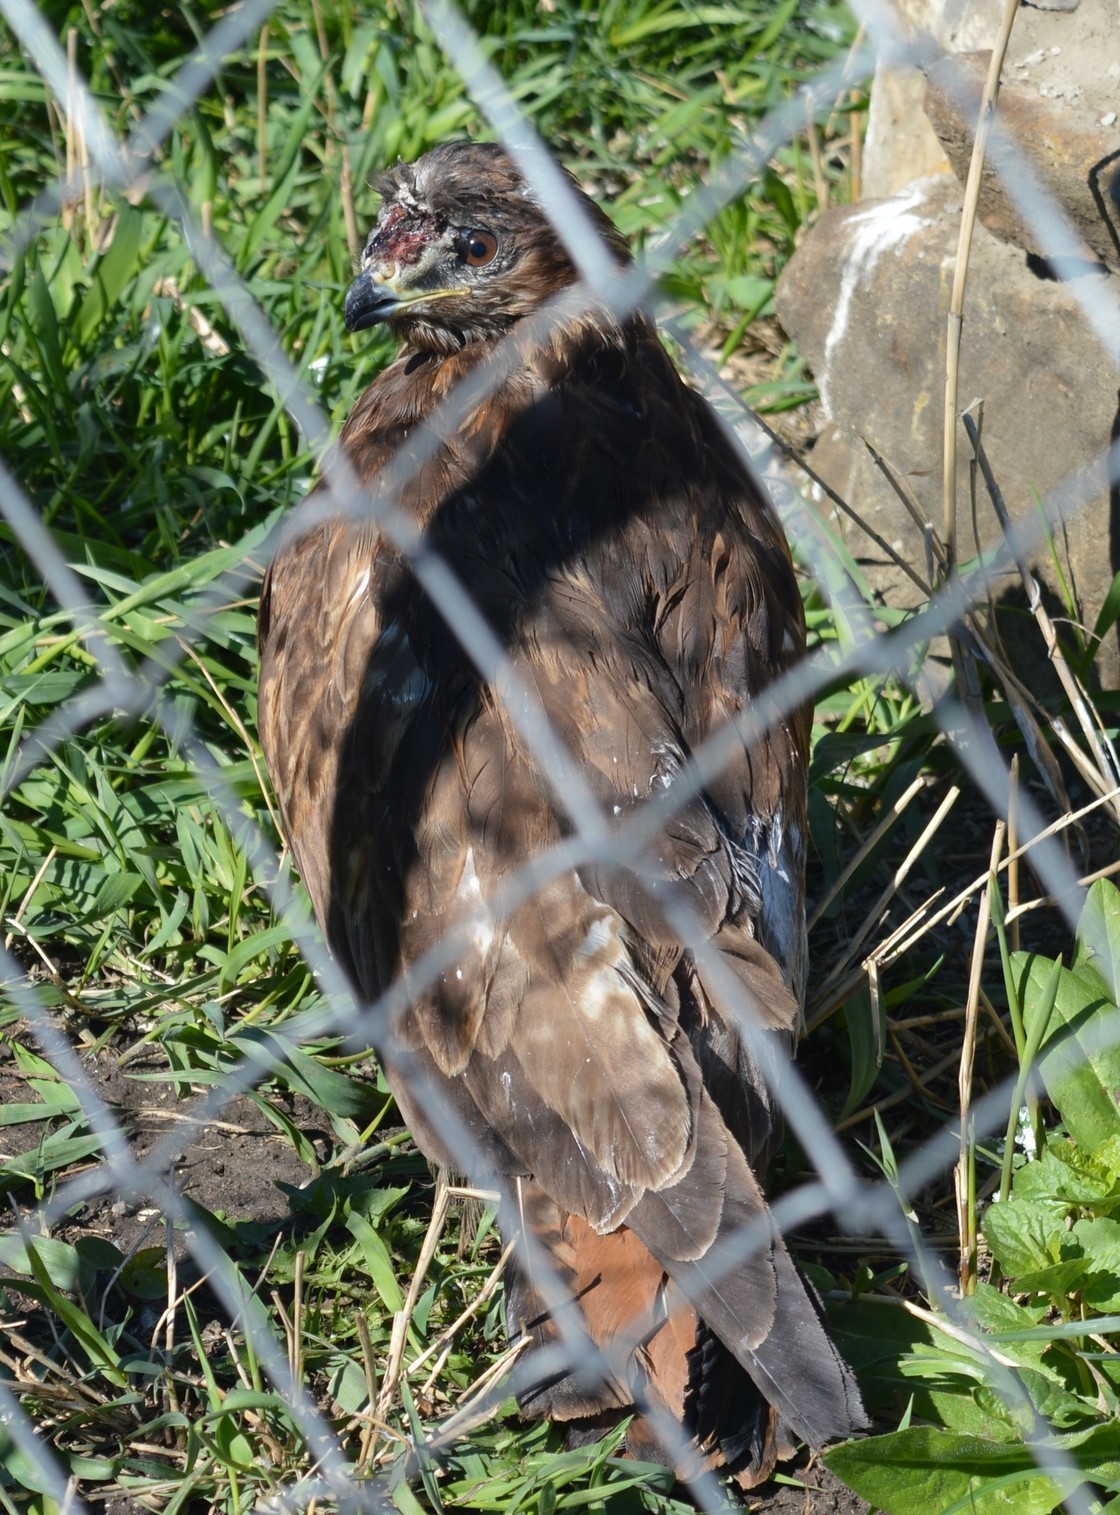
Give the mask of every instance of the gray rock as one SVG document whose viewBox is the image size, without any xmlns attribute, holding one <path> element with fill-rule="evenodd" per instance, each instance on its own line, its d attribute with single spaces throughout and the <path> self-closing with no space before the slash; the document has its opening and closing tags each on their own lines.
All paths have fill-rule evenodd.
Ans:
<svg viewBox="0 0 1120 1515">
<path fill-rule="evenodd" d="M 985 159 L 978 211 L 989 232 L 1044 257 L 1094 257 L 1120 269 L 1120 125 L 1102 126 L 1100 118 L 1080 101 L 1041 92 L 1033 83 L 1004 81 L 1000 90 L 997 117 L 1009 136 L 1003 143 L 993 137 Z M 982 89 L 991 55 L 978 53 L 945 58 L 930 70 L 924 110 L 962 183 L 967 179 Z M 1020 153 L 1025 155 L 1042 184 L 1068 218 L 1068 225 L 1058 218 L 1046 218 L 1043 224 L 1025 220 L 1008 185 L 1014 183 Z"/>
<path fill-rule="evenodd" d="M 825 413 L 836 429 L 820 441 L 812 459 L 824 479 L 845 495 L 878 534 L 924 577 L 926 550 L 920 529 L 866 457 L 860 438 L 864 436 L 908 483 L 920 509 L 940 532 L 942 519 L 942 427 L 947 313 L 962 196 L 955 178 L 940 176 L 919 181 L 889 200 L 832 210 L 814 227 L 781 277 L 776 296 L 778 315 L 817 377 Z M 1023 251 L 977 227 L 970 260 L 961 354 L 960 405 L 984 399 L 983 439 L 1013 519 L 1037 520 L 1037 505 L 1073 475 L 1086 470 L 1093 499 L 1058 531 L 1057 548 L 1067 563 L 1081 622 L 1091 627 L 1120 562 L 1120 490 L 1111 501 L 1102 454 L 1119 427 L 1116 353 L 1103 352 L 1068 285 L 1037 276 Z M 914 604 L 921 594 L 859 528 L 841 523 L 853 554 L 869 565 L 869 577 L 894 605 Z M 969 448 L 962 430 L 958 458 L 959 538 L 964 559 L 974 551 L 969 492 Z M 1000 530 L 981 486 L 976 505 L 975 536 L 986 547 L 999 540 Z M 1120 663 L 1115 638 L 1102 655 L 1102 675 L 1116 683 Z M 1033 556 L 1057 590 L 1045 550 Z M 1120 280 L 1101 272 L 1086 276 L 1114 288 Z"/>
<path fill-rule="evenodd" d="M 911 33 L 923 33 L 931 37 L 944 51 L 972 51 L 992 47 L 998 34 L 1003 10 L 1003 0 L 892 0 L 892 7 Z"/>
<path fill-rule="evenodd" d="M 916 67 L 892 63 L 884 52 L 878 59 L 871 91 L 867 128 L 862 157 L 862 197 L 868 199 L 889 198 L 919 176 L 952 171 L 947 154 L 924 111 L 925 78 Z"/>
<path fill-rule="evenodd" d="M 1007 56 L 1006 77 L 1027 80 L 1042 93 L 1061 99 L 1079 99 L 1099 116 L 1116 107 L 1117 78 L 1120 73 L 1120 21 L 1115 0 L 1081 0 L 1077 7 L 1021 4 L 1016 13 Z M 1004 7 L 1003 0 L 886 0 L 897 19 L 896 26 L 914 38 L 930 38 L 940 50 L 951 53 L 990 50 L 996 43 Z"/>
</svg>

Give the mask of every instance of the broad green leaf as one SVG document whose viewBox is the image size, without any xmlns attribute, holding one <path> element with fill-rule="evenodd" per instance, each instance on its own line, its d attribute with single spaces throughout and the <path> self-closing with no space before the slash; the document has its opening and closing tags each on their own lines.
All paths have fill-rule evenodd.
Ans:
<svg viewBox="0 0 1120 1515">
<path fill-rule="evenodd" d="M 851 1071 L 849 1089 L 841 1114 L 842 1118 L 857 1109 L 874 1083 L 879 1071 L 884 1043 L 883 1029 L 876 1026 L 876 1020 L 882 1016 L 882 1007 L 877 1011 L 873 1005 L 869 990 L 864 985 L 845 1003 L 845 1018 L 851 1055 Z"/>
<path fill-rule="evenodd" d="M 925 1394 L 916 1395 L 916 1406 L 922 1408 L 922 1418 L 928 1418 L 948 1430 L 972 1437 L 980 1437 L 1000 1442 L 1017 1440 L 1016 1432 L 1005 1410 L 985 1402 L 982 1394 L 972 1391 L 945 1389 L 927 1383 L 922 1385 Z"/>
<path fill-rule="evenodd" d="M 341 87 L 352 98 L 356 98 L 368 88 L 369 74 L 369 55 L 377 40 L 380 22 L 373 19 L 367 19 L 354 26 L 341 70 Z"/>
<path fill-rule="evenodd" d="M 629 25 L 615 29 L 610 40 L 615 47 L 624 48 L 653 34 L 685 31 L 699 25 L 709 26 L 734 25 L 743 19 L 743 12 L 737 8 L 716 6 L 697 6 L 691 9 L 666 10 L 662 8 L 652 7 Z"/>
<path fill-rule="evenodd" d="M 406 1482 L 401 1481 L 392 1491 L 392 1502 L 401 1515 L 429 1515 L 428 1509 L 422 1505 Z"/>
<path fill-rule="evenodd" d="M 4 1426 L 0 1423 L 0 1467 L 18 1488 L 45 1495 L 65 1484 L 66 1474 L 62 1469 L 57 1469 L 53 1481 L 44 1470 L 45 1459 L 42 1455 L 29 1456 L 11 1440 Z M 59 1506 L 42 1504 L 39 1508 L 57 1510 Z M 13 1505 L 8 1507 L 18 1509 L 20 1505 Z M 53 1454 L 47 1454 L 53 1461 Z"/>
<path fill-rule="evenodd" d="M 229 953 L 221 968 L 220 988 L 223 992 L 237 984 L 247 967 L 263 957 L 270 951 L 290 941 L 290 930 L 285 923 L 268 928 L 238 943 Z"/>
<path fill-rule="evenodd" d="M 34 1148 L 23 1154 L 12 1157 L 0 1166 L 0 1177 L 7 1176 L 33 1180 L 102 1153 L 102 1143 L 99 1137 L 76 1134 L 82 1129 L 80 1123 L 71 1122 L 66 1129 L 48 1136 Z"/>
<path fill-rule="evenodd" d="M 62 1083 L 59 1075 L 50 1062 L 18 1041 L 13 1041 L 10 1045 L 11 1051 L 20 1070 L 24 1074 L 42 1079 L 45 1084 Z"/>
<path fill-rule="evenodd" d="M 986 1332 L 998 1337 L 1002 1345 L 1008 1338 L 1000 1333 L 1033 1332 L 1046 1314 L 1046 1305 L 1040 1305 L 1033 1308 L 1022 1305 L 989 1283 L 981 1281 L 968 1299 L 968 1307 L 978 1323 Z M 1027 1338 L 1020 1350 L 1013 1354 L 1019 1362 L 1038 1367 L 1050 1341 Z"/>
<path fill-rule="evenodd" d="M 34 315 L 42 362 L 51 383 L 62 393 L 69 392 L 69 374 L 63 361 L 60 339 L 59 318 L 46 280 L 41 267 L 38 263 L 28 284 L 29 305 Z"/>
<path fill-rule="evenodd" d="M 1120 1133 L 1091 1152 L 1062 1137 L 1052 1136 L 1036 1159 L 1024 1165 L 1014 1176 L 1014 1198 L 1040 1205 L 1053 1211 L 1056 1222 L 1072 1207 L 1088 1206 L 1098 1210 L 1120 1207 L 1120 1174 L 1115 1166 L 1120 1160 Z"/>
<path fill-rule="evenodd" d="M 349 1357 L 341 1362 L 329 1381 L 329 1393 L 343 1413 L 352 1415 L 364 1410 L 370 1405 L 369 1392 L 365 1372 L 360 1362 Z"/>
<path fill-rule="evenodd" d="M 117 1477 L 124 1462 L 124 1456 L 116 1459 L 73 1455 L 68 1458 L 68 1467 L 73 1478 L 98 1482 L 106 1482 Z"/>
<path fill-rule="evenodd" d="M 1106 595 L 1094 626 L 1092 635 L 1094 639 L 1103 638 L 1120 617 L 1120 573 L 1116 573 Z"/>
<path fill-rule="evenodd" d="M 95 1235 L 85 1235 L 77 1239 L 74 1244 L 76 1250 L 83 1261 L 96 1271 L 112 1271 L 117 1269 L 123 1261 L 124 1255 L 116 1245 L 106 1237 Z"/>
<path fill-rule="evenodd" d="M 292 190 L 302 166 L 298 159 L 294 159 L 287 174 L 276 182 L 267 199 L 253 218 L 239 255 L 239 265 L 243 270 L 248 268 L 252 257 L 290 203 Z M 308 97 L 306 108 L 309 115 L 314 102 Z"/>
<path fill-rule="evenodd" d="M 1049 1096 L 1058 1109 L 1074 1141 L 1089 1152 L 1120 1131 L 1120 1046 L 1116 1045 L 1120 1017 L 1094 964 L 1086 962 L 1076 970 L 1061 968 L 1051 1020 L 1039 1060 L 1039 1068 Z M 1028 1023 L 1053 969 L 1052 960 L 1029 953 L 1012 954 L 1012 965 Z"/>
<path fill-rule="evenodd" d="M 360 1120 L 370 1112 L 377 1097 L 369 1087 L 333 1069 L 327 1068 L 292 1039 L 277 1031 L 265 1031 L 254 1028 L 232 1038 L 233 1043 L 285 1081 L 296 1092 L 303 1093 L 330 1115 Z"/>
<path fill-rule="evenodd" d="M 823 1461 L 854 1490 L 885 1515 L 945 1515 L 966 1509 L 973 1515 L 1051 1515 L 1062 1496 L 1049 1479 L 1041 1474 L 1028 1448 L 1021 1443 L 997 1442 L 929 1427 L 913 1428 L 846 1444 L 823 1453 Z"/>
<path fill-rule="evenodd" d="M 302 1161 L 313 1170 L 318 1168 L 319 1162 L 313 1143 L 295 1121 L 266 1096 L 255 1090 L 249 1090 L 249 1096 L 263 1113 L 287 1138 Z"/>
<path fill-rule="evenodd" d="M 143 1248 L 130 1255 L 121 1271 L 119 1279 L 120 1285 L 125 1292 L 134 1298 L 149 1301 L 166 1299 L 168 1291 L 167 1254 L 164 1247 L 154 1246 Z"/>
<path fill-rule="evenodd" d="M 281 1417 L 291 1422 L 291 1410 L 285 1400 L 279 1394 L 267 1391 L 236 1387 L 227 1392 L 222 1403 L 222 1410 L 231 1413 L 240 1413 L 245 1411 L 262 1412 Z"/>
<path fill-rule="evenodd" d="M 1017 1278 L 1023 1273 L 1051 1267 L 1061 1261 L 1060 1240 L 1065 1228 L 1047 1207 L 1013 1198 L 1008 1201 L 990 1204 L 984 1214 L 983 1231 L 993 1255 L 1010 1277 Z"/>
<path fill-rule="evenodd" d="M 144 879 L 137 874 L 125 872 L 112 872 L 103 878 L 90 910 L 82 918 L 91 923 L 117 911 L 132 900 L 144 884 Z"/>
<path fill-rule="evenodd" d="M 21 1125 L 36 1121 L 57 1118 L 61 1112 L 59 1108 L 43 1103 L 18 1103 L 0 1107 L 0 1127 L 11 1125 Z M 78 1107 L 76 1099 L 70 1109 Z"/>
<path fill-rule="evenodd" d="M 1089 1286 L 1092 1276 L 1092 1267 L 1083 1257 L 1073 1257 L 1038 1269 L 1025 1269 L 1014 1276 L 1015 1287 L 1024 1294 L 1049 1294 L 1056 1300 L 1079 1294 Z"/>
<path fill-rule="evenodd" d="M 75 1292 L 92 1279 L 93 1270 L 71 1244 L 55 1238 L 37 1237 L 27 1240 L 15 1233 L 0 1236 L 0 1265 L 20 1274 L 37 1276 L 29 1254 L 29 1248 L 33 1248 L 50 1283 L 58 1289 Z"/>
<path fill-rule="evenodd" d="M 1091 963 L 1101 975 L 1114 1005 L 1120 992 L 1120 891 L 1109 879 L 1099 879 L 1090 887 L 1078 924 L 1076 948 L 1073 959 L 1073 969 L 1079 969 Z"/>
<path fill-rule="evenodd" d="M 80 348 L 86 344 L 96 328 L 117 303 L 125 286 L 139 272 L 139 250 L 144 218 L 140 211 L 123 203 L 118 209 L 116 226 L 109 246 L 93 265 L 90 276 L 90 286 L 72 322 L 72 339 Z"/>
<path fill-rule="evenodd" d="M 245 1436 L 232 1416 L 223 1414 L 218 1417 L 214 1425 L 214 1437 L 216 1445 L 223 1462 L 245 1473 L 249 1472 L 254 1466 L 256 1456 L 252 1442 Z"/>
<path fill-rule="evenodd" d="M 1076 1221 L 1071 1231 L 1069 1241 L 1079 1247 L 1088 1275 L 1079 1290 L 1070 1289 L 1069 1293 L 1084 1292 L 1084 1303 L 1096 1311 L 1110 1313 L 1120 1310 L 1120 1222 L 1107 1217 L 1082 1217 Z"/>
</svg>

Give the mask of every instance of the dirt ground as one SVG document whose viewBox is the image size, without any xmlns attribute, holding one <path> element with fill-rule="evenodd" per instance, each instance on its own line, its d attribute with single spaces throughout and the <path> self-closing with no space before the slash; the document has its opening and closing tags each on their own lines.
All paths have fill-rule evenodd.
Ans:
<svg viewBox="0 0 1120 1515">
<path fill-rule="evenodd" d="M 123 1070 L 115 1054 L 107 1052 L 86 1062 L 97 1090 L 129 1134 L 132 1157 L 140 1163 L 172 1130 L 181 1130 L 183 1144 L 173 1172 L 178 1190 L 202 1207 L 236 1218 L 283 1224 L 290 1218 L 289 1205 L 277 1182 L 300 1186 L 313 1176 L 288 1141 L 249 1096 L 235 1099 L 202 1131 L 192 1130 L 189 1102 L 177 1097 L 174 1087 L 162 1080 L 142 1081 L 132 1075 L 154 1072 L 157 1066 L 134 1060 Z M 90 1234 L 110 1239 L 125 1253 L 163 1243 L 165 1231 L 161 1209 L 108 1192 L 89 1203 L 55 1233 L 67 1240 Z M 271 1095 L 325 1159 L 331 1140 L 321 1128 L 323 1114 L 304 1098 Z M 42 1124 L 6 1127 L 0 1135 L 5 1155 L 14 1156 L 33 1150 L 42 1137 Z M 26 1080 L 0 1065 L 0 1104 L 28 1100 Z"/>
<path fill-rule="evenodd" d="M 784 1469 L 785 1476 L 798 1481 L 799 1487 L 792 1484 L 769 1484 L 753 1492 L 748 1500 L 748 1508 L 762 1515 L 867 1515 L 871 1508 L 866 1502 L 853 1493 L 826 1467 L 807 1453 Z"/>
<path fill-rule="evenodd" d="M 292 1224 L 292 1210 L 280 1184 L 300 1188 L 315 1175 L 251 1096 L 238 1097 L 200 1131 L 187 1113 L 192 1104 L 177 1097 L 174 1088 L 162 1079 L 143 1081 L 134 1075 L 166 1070 L 166 1065 L 132 1060 L 124 1070 L 112 1050 L 86 1061 L 96 1087 L 128 1134 L 133 1158 L 140 1162 L 173 1131 L 180 1130 L 182 1142 L 173 1171 L 178 1190 L 197 1204 L 232 1221 L 248 1220 L 279 1228 Z M 166 1244 L 168 1232 L 163 1211 L 154 1204 L 108 1191 L 80 1208 L 53 1232 L 65 1241 L 94 1236 L 110 1240 L 125 1254 Z M 768 1484 L 750 1494 L 746 1508 L 775 1515 L 861 1515 L 870 1508 L 807 1452 L 783 1470 L 785 1481 Z M 327 1161 L 335 1141 L 322 1126 L 322 1112 L 304 1098 L 269 1094 L 310 1142 L 320 1160 Z M 33 1150 L 43 1137 L 42 1122 L 0 1129 L 1 1156 L 9 1157 Z M 0 1041 L 0 1105 L 28 1100 L 26 1080 L 14 1071 L 8 1046 Z M 131 1515 L 138 1507 L 126 1498 L 111 1501 L 105 1515 Z M 189 1251 L 177 1233 L 174 1244 L 177 1257 L 186 1261 Z"/>
</svg>

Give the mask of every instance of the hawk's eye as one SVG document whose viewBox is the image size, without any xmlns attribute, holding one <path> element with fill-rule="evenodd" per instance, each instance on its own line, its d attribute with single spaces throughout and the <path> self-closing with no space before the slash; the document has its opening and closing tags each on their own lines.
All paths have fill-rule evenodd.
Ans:
<svg viewBox="0 0 1120 1515">
<path fill-rule="evenodd" d="M 498 250 L 497 238 L 490 232 L 482 230 L 464 230 L 459 233 L 456 243 L 456 250 L 461 260 L 473 267 L 483 267 L 490 263 L 496 255 Z"/>
</svg>

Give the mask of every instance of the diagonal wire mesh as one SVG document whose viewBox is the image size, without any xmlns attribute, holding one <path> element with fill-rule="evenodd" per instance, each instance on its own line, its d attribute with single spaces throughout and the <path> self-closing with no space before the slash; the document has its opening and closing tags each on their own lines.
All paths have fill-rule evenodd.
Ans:
<svg viewBox="0 0 1120 1515">
<path fill-rule="evenodd" d="M 400 550 L 546 773 L 571 829 L 563 842 L 526 860 L 493 903 L 511 909 L 581 863 L 641 875 L 660 830 L 749 741 L 808 700 L 845 688 L 910 691 L 960 774 L 939 816 L 966 785 L 1001 822 L 990 866 L 899 922 L 900 885 L 889 889 L 819 981 L 818 1023 L 846 1005 L 853 1052 L 860 1040 L 855 1002 L 949 910 L 979 910 L 977 965 L 999 900 L 989 877 L 1014 877 L 1020 855 L 1106 973 L 1115 956 L 1105 913 L 1082 915 L 1086 887 L 1061 831 L 1012 766 L 967 682 L 947 688 L 928 649 L 949 635 L 964 673 L 987 656 L 973 611 L 1008 563 L 1031 556 L 1095 497 L 1096 480 L 1076 475 L 969 568 L 929 575 L 927 604 L 889 629 L 826 524 L 769 458 L 760 458 L 832 632 L 738 724 L 712 734 L 656 798 L 613 826 L 456 570 L 428 547 L 396 502 L 413 476 L 501 380 L 502 352 L 447 397 L 425 437 L 366 490 L 327 442 L 362 380 L 330 375 L 307 356 L 326 327 L 276 321 L 260 303 L 262 283 L 300 287 L 299 257 L 253 262 L 297 185 L 299 130 L 273 163 L 227 165 L 259 172 L 260 223 L 243 229 L 216 224 L 217 166 L 205 155 L 202 187 L 182 165 L 184 123 L 204 143 L 207 105 L 233 99 L 232 73 L 266 78 L 270 45 L 312 77 L 355 252 L 354 182 L 413 141 L 373 124 L 390 114 L 395 80 L 382 68 L 357 128 L 344 126 L 322 12 L 296 37 L 272 0 L 248 0 L 166 57 L 162 75 L 131 85 L 123 30 L 97 90 L 84 83 L 75 45 L 32 0 L 0 0 L 12 34 L 45 83 L 42 103 L 64 144 L 35 183 L 12 184 L 2 255 L 10 299 L 0 349 L 12 367 L 11 401 L 67 476 L 54 499 L 23 479 L 17 450 L 0 472 L 0 507 L 23 566 L 6 588 L 5 847 L 18 862 L 4 900 L 5 1030 L 17 1068 L 8 1088 L 35 1090 L 46 1115 L 7 1094 L 5 1127 L 35 1135 L 5 1166 L 10 1206 L 2 1300 L 12 1307 L 0 1402 L 5 1504 L 29 1489 L 68 1509 L 87 1508 L 106 1486 L 142 1489 L 144 1507 L 177 1507 L 189 1497 L 237 1506 L 236 1478 L 265 1463 L 259 1484 L 276 1507 L 442 1508 L 439 1469 L 525 1385 L 516 1352 L 503 1354 L 484 1218 L 473 1286 L 439 1263 L 445 1196 L 419 1252 L 413 1213 L 388 1235 L 414 1270 L 406 1298 L 380 1226 L 420 1174 L 402 1132 L 383 1130 L 388 1091 L 364 1056 L 396 1013 L 455 964 L 465 943 L 452 932 L 374 1004 L 359 1004 L 319 938 L 278 846 L 250 726 L 252 602 L 283 511 L 309 483 L 308 452 L 324 456 L 323 511 L 368 515 Z M 838 1138 L 808 1074 L 777 1066 L 757 1035 L 751 1047 L 815 1176 L 789 1188 L 772 1207 L 782 1231 L 824 1225 L 859 1238 L 858 1255 L 905 1260 L 975 1377 L 1018 1426 L 1026 1453 L 1074 1512 L 1095 1508 L 1067 1427 L 940 1257 L 945 1235 L 914 1215 L 917 1198 L 1002 1137 L 1010 1112 L 1034 1098 L 1008 1058 L 976 1098 L 963 1071 L 959 1106 L 932 1091 L 944 1114 L 896 1159 L 882 1124 L 879 1168 Z M 234 510 L 219 541 L 196 533 L 181 564 L 142 576 L 126 529 L 103 561 L 87 551 L 94 502 L 80 505 L 93 396 L 117 403 L 127 382 L 155 362 L 167 386 L 161 321 L 190 325 L 210 360 L 255 365 L 253 393 L 273 398 L 227 440 L 260 461 L 260 496 Z M 550 213 L 584 280 L 575 301 L 605 301 L 621 316 L 657 294 L 658 281 L 789 143 L 867 81 L 882 52 L 929 63 L 932 45 L 902 37 L 889 9 L 857 6 L 860 35 L 692 183 L 637 267 L 619 275 L 494 60 L 496 34 L 442 0 L 429 0 L 420 47 L 452 64 L 473 106 L 443 111 L 452 132 L 476 114 L 501 139 Z M 192 1144 L 248 1108 L 264 1112 L 316 1174 L 291 1226 L 308 1240 L 275 1271 L 240 1261 L 248 1237 L 201 1211 L 181 1168 Z M 341 1225 L 355 1242 L 384 1333 L 374 1342 L 363 1305 L 347 1317 L 361 1345 L 348 1357 L 330 1346 L 343 1306 L 310 1308 L 305 1278 Z M 56 436 L 34 389 L 71 385 L 65 355 L 137 289 L 147 328 L 100 373 L 73 370 L 75 438 Z M 150 1083 L 181 1095 L 146 1141 L 105 1057 L 125 1023 L 141 1034 L 127 1056 L 162 1046 L 162 1065 L 136 1057 Z M 689 322 L 671 321 L 681 364 L 749 454 L 768 449 Z M 1044 231 L 1063 215 L 997 119 L 992 140 L 1007 188 L 1027 225 Z M 604 1356 L 564 1304 L 564 1286 L 528 1233 L 520 1242 L 561 1327 L 555 1370 Z M 750 1028 L 752 1011 L 680 896 L 663 903 L 674 931 Z M 1099 809 L 1117 811 L 1120 776 L 1105 723 L 1073 745 Z M 1069 285 L 1110 360 L 1120 352 L 1115 280 L 1075 278 Z M 213 867 L 230 898 L 225 955 L 211 972 L 183 944 L 213 936 L 207 896 L 189 878 Z M 468 1172 L 485 1170 L 468 1131 L 433 1097 L 429 1118 Z M 129 901 L 174 890 L 153 941 L 133 941 Z M 120 1459 L 89 1450 L 74 1426 L 118 1416 Z M 135 775 L 105 760 L 107 733 L 125 729 L 138 770 L 161 775 L 130 794 Z M 711 1264 L 728 1270 L 769 1242 L 767 1226 L 745 1227 Z M 681 1428 L 652 1400 L 640 1406 L 679 1465 L 690 1462 Z M 97 1229 L 106 1207 L 153 1217 L 121 1247 Z M 729 1498 L 712 1475 L 695 1470 L 686 1483 L 702 1509 L 725 1509 Z M 383 17 L 349 38 L 340 73 L 351 82 Z M 974 972 L 955 1066 L 967 1067 L 981 989 Z M 222 1385 L 206 1363 L 220 1338 L 237 1373 Z M 176 262 L 144 217 L 174 226 L 185 254 Z M 73 959 L 76 922 L 100 924 L 91 954 Z M 1095 1022 L 1082 1054 L 1107 1060 L 1112 1035 Z M 634 1342 L 619 1340 L 600 1365 L 622 1377 Z M 333 1129 L 322 1153 L 302 1127 L 325 1113 Z M 11 338 L 20 320 L 33 335 L 34 372 Z M 238 490 L 230 473 L 198 470 L 207 491 Z M 1099 460 L 1120 491 L 1120 439 Z M 170 840 L 154 823 L 156 799 L 177 817 Z M 91 822 L 84 831 L 58 803 L 62 789 Z M 1117 1316 L 1093 1321 L 1105 1358 Z M 101 851 L 100 883 L 91 892 L 82 869 Z M 113 108 L 110 85 L 132 102 L 132 121 Z M 233 1469 L 233 1491 L 216 1492 L 216 1468 Z M 350 259 L 336 247 L 332 271 L 344 285 Z M 543 336 L 559 312 L 546 306 L 532 322 Z M 863 1034 L 883 1035 L 875 998 Z M 326 305 L 335 292 L 305 288 L 301 299 Z M 160 963 L 190 963 L 185 983 Z M 144 1245 L 166 1221 L 167 1247 Z"/>
</svg>

